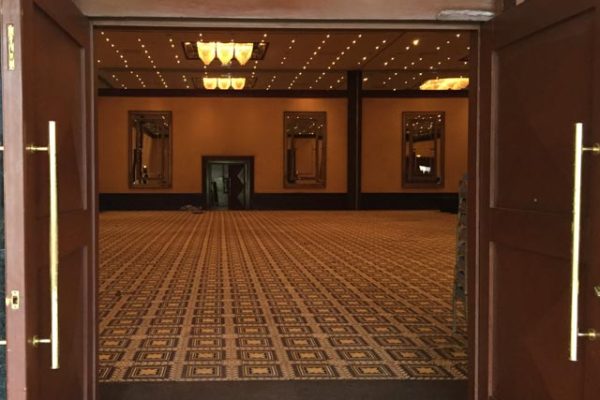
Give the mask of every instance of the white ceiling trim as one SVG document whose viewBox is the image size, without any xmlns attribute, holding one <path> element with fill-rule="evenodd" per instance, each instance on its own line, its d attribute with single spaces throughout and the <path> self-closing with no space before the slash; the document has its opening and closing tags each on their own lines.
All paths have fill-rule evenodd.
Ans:
<svg viewBox="0 0 600 400">
<path fill-rule="evenodd" d="M 488 11 L 494 11 L 495 0 L 324 0 L 241 0 L 235 1 L 209 0 L 73 0 L 83 12 L 90 17 L 147 18 L 189 18 L 212 19 L 269 19 L 292 20 L 325 20 L 388 21 L 392 20 L 417 21 L 435 21 L 441 12 L 448 9 L 458 10 L 462 9 Z"/>
</svg>

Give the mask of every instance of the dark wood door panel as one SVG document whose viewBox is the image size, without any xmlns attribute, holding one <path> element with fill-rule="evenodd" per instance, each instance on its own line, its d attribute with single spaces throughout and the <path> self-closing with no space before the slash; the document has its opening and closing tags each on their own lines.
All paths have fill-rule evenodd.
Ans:
<svg viewBox="0 0 600 400">
<path fill-rule="evenodd" d="M 494 208 L 490 210 L 490 241 L 501 243 L 519 249 L 564 259 L 569 259 L 571 248 L 571 236 L 570 229 L 572 221 L 570 215 L 551 213 L 545 213 L 519 210 Z"/>
<path fill-rule="evenodd" d="M 8 163 L 6 185 L 12 190 L 7 199 L 7 255 L 7 284 L 10 290 L 19 290 L 21 295 L 20 308 L 7 314 L 8 368 L 7 391 L 9 400 L 81 400 L 94 398 L 95 389 L 95 336 L 94 323 L 96 214 L 93 181 L 93 148 L 91 116 L 91 65 L 89 22 L 69 0 L 3 0 L 3 31 L 7 30 L 9 24 L 15 28 L 15 70 L 3 69 L 3 101 L 10 106 L 5 114 L 4 129 L 9 139 L 5 142 L 5 155 Z M 50 238 L 50 202 L 49 155 L 47 150 L 25 151 L 26 146 L 48 147 L 48 123 L 56 120 L 58 195 L 58 317 L 59 357 L 58 369 L 52 369 L 50 343 L 44 343 L 34 346 L 34 338 L 51 339 Z"/>
<path fill-rule="evenodd" d="M 473 156 L 477 158 L 478 189 L 470 198 L 478 200 L 478 262 L 474 278 L 478 283 L 473 293 L 477 297 L 473 307 L 478 323 L 474 328 L 475 399 L 526 400 L 589 400 L 597 398 L 600 388 L 600 357 L 598 343 L 580 339 L 579 362 L 570 361 L 572 286 L 571 252 L 573 239 L 572 225 L 575 123 L 580 122 L 585 125 L 584 142 L 587 147 L 600 140 L 600 16 L 600 0 L 529 0 L 497 17 L 482 29 L 479 91 L 481 127 Z M 600 328 L 600 299 L 592 290 L 600 282 L 600 185 L 595 184 L 600 176 L 600 159 L 587 154 L 584 158 L 582 240 L 579 310 L 580 332 L 587 332 L 589 328 Z"/>
<path fill-rule="evenodd" d="M 84 52 L 79 43 L 41 9 L 34 7 L 34 46 L 39 61 L 33 65 L 33 82 L 34 110 L 34 129 L 30 130 L 29 143 L 44 147 L 48 141 L 48 120 L 56 121 L 57 141 L 57 152 L 59 195 L 59 210 L 68 211 L 85 209 L 87 205 L 86 190 L 88 173 L 86 163 L 86 136 L 85 110 L 86 98 L 81 94 L 85 93 Z M 38 215 L 48 215 L 48 185 L 35 185 L 36 208 Z M 46 154 L 37 154 L 35 158 L 35 166 L 31 169 L 32 173 L 48 177 L 48 160 Z"/>
<path fill-rule="evenodd" d="M 570 213 L 572 205 L 572 171 L 574 128 L 575 122 L 584 122 L 587 126 L 591 121 L 592 89 L 590 83 L 593 77 L 593 50 L 594 28 L 592 14 L 583 14 L 514 42 L 498 50 L 495 55 L 496 99 L 498 105 L 496 123 L 494 128 L 496 172 L 494 205 L 498 207 L 528 210 Z"/>
<path fill-rule="evenodd" d="M 512 248 L 495 242 L 492 253 L 493 279 L 493 304 L 492 311 L 494 324 L 493 345 L 495 350 L 493 355 L 495 375 L 492 383 L 495 399 L 502 400 L 534 399 L 538 400 L 577 399 L 582 389 L 581 364 L 569 362 L 567 358 L 569 342 L 570 294 L 570 267 L 568 261 L 561 258 L 556 258 Z"/>
<path fill-rule="evenodd" d="M 39 384 L 42 396 L 46 393 L 59 394 L 60 398 L 71 399 L 85 398 L 85 386 L 86 380 L 85 371 L 81 366 L 85 364 L 86 352 L 86 342 L 83 334 L 85 317 L 84 313 L 85 302 L 74 300 L 67 302 L 60 302 L 59 306 L 60 350 L 60 369 L 52 371 L 48 374 L 41 374 Z M 88 249 L 83 247 L 62 256 L 59 271 L 59 297 L 63 298 L 71 295 L 81 293 L 86 278 L 85 271 L 89 268 L 88 261 Z M 48 301 L 50 294 L 47 287 L 40 287 L 40 292 L 38 296 L 38 309 L 40 313 L 38 332 L 46 338 L 50 332 L 49 303 Z M 50 346 L 41 346 L 36 354 L 36 365 L 45 366 L 50 366 Z M 40 271 L 40 276 L 44 277 L 47 273 L 47 268 Z"/>
</svg>

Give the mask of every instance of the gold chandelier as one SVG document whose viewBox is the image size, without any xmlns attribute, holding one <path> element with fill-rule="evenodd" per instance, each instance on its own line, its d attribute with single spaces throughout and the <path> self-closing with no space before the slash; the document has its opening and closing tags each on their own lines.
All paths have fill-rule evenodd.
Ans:
<svg viewBox="0 0 600 400">
<path fill-rule="evenodd" d="M 228 76 L 224 77 L 203 77 L 203 85 L 206 90 L 216 90 L 214 89 L 227 90 L 231 89 L 236 90 L 243 90 L 245 86 L 246 82 L 246 77 L 233 77 Z"/>
<path fill-rule="evenodd" d="M 205 65 L 209 65 L 215 58 L 219 59 L 222 65 L 228 65 L 234 57 L 241 66 L 245 65 L 250 59 L 252 55 L 254 47 L 254 43 L 238 43 L 230 42 L 226 43 L 222 42 L 203 42 L 197 41 L 197 49 L 199 57 Z"/>
</svg>

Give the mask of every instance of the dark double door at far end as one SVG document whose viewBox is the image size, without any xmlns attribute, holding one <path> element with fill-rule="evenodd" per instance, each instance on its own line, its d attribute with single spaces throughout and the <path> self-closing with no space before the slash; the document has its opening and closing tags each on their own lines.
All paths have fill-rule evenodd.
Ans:
<svg viewBox="0 0 600 400">
<path fill-rule="evenodd" d="M 207 196 L 207 208 L 221 210 L 239 210 L 248 209 L 250 205 L 250 168 L 248 160 L 228 159 L 225 158 L 208 161 L 206 164 L 206 183 L 205 188 Z"/>
</svg>

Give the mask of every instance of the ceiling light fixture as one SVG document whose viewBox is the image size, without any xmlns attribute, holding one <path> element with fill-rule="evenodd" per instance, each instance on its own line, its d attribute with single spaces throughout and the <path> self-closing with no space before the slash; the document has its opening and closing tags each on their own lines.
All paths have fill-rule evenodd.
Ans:
<svg viewBox="0 0 600 400">
<path fill-rule="evenodd" d="M 205 65 L 209 65 L 217 57 L 223 65 L 228 65 L 234 57 L 242 67 L 244 65 L 251 59 L 254 48 L 254 43 L 238 43 L 230 42 L 226 43 L 220 42 L 205 42 L 197 41 L 197 49 L 199 57 Z"/>
<path fill-rule="evenodd" d="M 421 90 L 462 90 L 466 89 L 469 85 L 469 78 L 460 77 L 462 78 L 449 78 L 435 79 L 431 79 L 423 83 L 420 87 Z"/>
<path fill-rule="evenodd" d="M 209 90 L 213 90 L 217 89 L 223 90 L 227 90 L 231 89 L 236 90 L 243 90 L 246 85 L 246 77 L 233 77 L 229 76 L 219 77 L 211 77 L 205 76 L 202 80 L 204 89 Z"/>
</svg>

